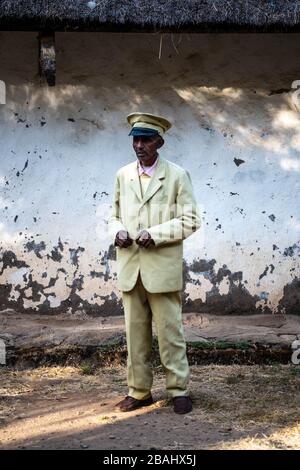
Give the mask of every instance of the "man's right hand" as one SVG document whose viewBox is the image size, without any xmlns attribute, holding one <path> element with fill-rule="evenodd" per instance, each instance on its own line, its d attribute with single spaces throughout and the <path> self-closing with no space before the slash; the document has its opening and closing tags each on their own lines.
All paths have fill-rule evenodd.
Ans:
<svg viewBox="0 0 300 470">
<path fill-rule="evenodd" d="M 115 240 L 115 246 L 117 246 L 121 248 L 126 248 L 133 244 L 133 240 L 129 234 L 126 230 L 120 230 L 117 234 Z"/>
</svg>

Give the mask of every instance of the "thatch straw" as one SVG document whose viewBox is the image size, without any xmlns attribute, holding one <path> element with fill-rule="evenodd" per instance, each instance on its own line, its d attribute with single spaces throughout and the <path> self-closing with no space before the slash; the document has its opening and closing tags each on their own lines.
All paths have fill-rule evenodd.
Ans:
<svg viewBox="0 0 300 470">
<path fill-rule="evenodd" d="M 81 25 L 92 24 L 118 26 L 122 27 L 131 25 L 136 29 L 149 28 L 161 29 L 168 28 L 180 30 L 186 28 L 199 31 L 224 25 L 229 25 L 253 29 L 279 27 L 285 29 L 294 28 L 300 25 L 300 1 L 278 0 L 97 0 L 93 1 L 83 0 L 1 0 L 0 4 L 0 27 L 8 23 L 15 24 L 42 25 L 50 22 L 52 25 L 66 23 Z M 96 4 L 94 8 L 89 8 L 88 3 L 92 6 Z"/>
</svg>

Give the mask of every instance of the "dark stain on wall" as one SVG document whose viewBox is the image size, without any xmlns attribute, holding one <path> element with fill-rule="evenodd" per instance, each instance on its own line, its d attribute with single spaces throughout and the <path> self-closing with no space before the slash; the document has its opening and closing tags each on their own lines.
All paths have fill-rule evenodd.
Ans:
<svg viewBox="0 0 300 470">
<path fill-rule="evenodd" d="M 58 247 L 54 247 L 52 251 L 51 250 L 51 255 L 52 256 L 48 255 L 48 258 L 50 258 L 54 261 L 56 262 L 60 262 L 62 259 L 62 254 L 59 252 Z"/>
<path fill-rule="evenodd" d="M 78 269 L 78 257 L 79 253 L 85 251 L 85 248 L 81 247 L 79 247 L 76 249 L 69 248 L 70 257 L 71 263 L 77 267 Z"/>
<path fill-rule="evenodd" d="M 23 173 L 24 171 L 28 166 L 28 159 L 27 159 L 24 166 L 22 170 Z"/>
<path fill-rule="evenodd" d="M 28 252 L 33 251 L 38 258 L 42 259 L 41 251 L 45 250 L 46 249 L 46 245 L 44 241 L 37 243 L 33 240 L 28 242 L 24 245 Z"/>
<path fill-rule="evenodd" d="M 59 237 L 58 245 L 53 247 L 52 251 L 51 252 L 51 256 L 49 255 L 46 256 L 56 262 L 60 262 L 61 261 L 63 256 L 62 257 L 61 251 L 62 253 L 64 248 L 62 243 Z"/>
<path fill-rule="evenodd" d="M 77 291 L 82 285 L 82 278 L 74 279 L 71 292 L 67 299 L 61 302 L 60 307 L 51 308 L 49 300 L 45 301 L 39 310 L 39 313 L 44 313 L 56 315 L 68 311 L 74 313 L 77 311 L 82 311 L 93 317 L 102 317 L 122 315 L 123 313 L 122 303 L 120 299 L 118 299 L 115 293 L 105 296 L 94 294 L 94 297 L 98 297 L 105 301 L 101 305 L 88 303 L 90 302 L 81 298 Z"/>
<path fill-rule="evenodd" d="M 240 164 L 245 163 L 245 161 L 241 159 L 237 158 L 234 158 L 234 162 L 236 165 L 237 166 L 242 165 Z"/>
<path fill-rule="evenodd" d="M 110 279 L 111 275 L 109 265 L 109 261 L 111 260 L 115 260 L 116 258 L 116 253 L 113 245 L 110 245 L 109 249 L 106 251 L 104 251 L 104 253 L 101 259 L 101 260 L 100 264 L 104 267 L 105 271 L 104 272 L 104 281 L 108 281 Z"/>
<path fill-rule="evenodd" d="M 36 281 L 32 279 L 32 275 L 31 272 L 28 276 L 28 279 L 26 287 L 17 289 L 21 293 L 21 298 L 23 297 L 27 299 L 31 300 L 34 302 L 39 302 L 41 299 L 42 294 L 45 287 L 41 284 Z M 32 290 L 32 295 L 28 295 L 25 291 L 30 287 Z"/>
<path fill-rule="evenodd" d="M 9 267 L 11 268 L 16 267 L 16 268 L 29 267 L 23 260 L 18 260 L 15 254 L 10 250 L 7 250 L 3 252 L 2 251 L 0 259 L 3 264 L 2 268 L 0 272 L 1 276 L 5 270 Z"/>
<path fill-rule="evenodd" d="M 95 293 L 94 298 L 99 297 L 104 302 L 100 305 L 96 304 L 92 304 L 80 297 L 80 292 L 83 288 L 85 280 L 83 275 L 78 273 L 78 253 L 85 251 L 81 246 L 77 249 L 69 249 L 73 256 L 71 262 L 77 265 L 71 284 L 66 284 L 70 289 L 70 293 L 67 299 L 62 301 L 58 307 L 51 307 L 50 296 L 55 296 L 55 293 L 50 291 L 45 294 L 45 290 L 54 286 L 60 276 L 50 277 L 48 284 L 45 286 L 34 280 L 31 272 L 22 274 L 26 286 L 14 285 L 14 289 L 21 295 L 14 300 L 10 299 L 10 295 L 12 291 L 12 284 L 0 284 L 0 310 L 10 308 L 22 313 L 42 313 L 55 315 L 67 312 L 83 311 L 92 316 L 100 316 L 123 315 L 122 303 L 114 292 L 105 296 Z M 6 268 L 16 268 L 29 267 L 24 261 L 18 260 L 13 251 L 3 251 L 0 256 L 0 260 L 3 264 L 0 274 L 3 274 Z M 24 308 L 24 299 L 41 302 L 42 295 L 47 298 L 34 308 Z M 114 256 L 111 249 L 104 252 L 101 264 L 105 264 L 108 258 Z M 105 273 L 101 273 L 103 278 L 101 282 L 105 282 L 109 275 L 107 269 Z M 57 273 L 62 272 L 67 275 L 65 268 L 58 268 Z M 34 245 L 29 245 L 29 251 L 34 251 Z M 42 277 L 47 278 L 47 273 L 43 272 Z M 99 292 L 101 292 L 101 284 L 99 281 Z"/>
<path fill-rule="evenodd" d="M 284 286 L 283 296 L 280 301 L 278 307 L 278 313 L 284 313 L 289 314 L 300 315 L 300 278 L 294 278 L 292 282 Z"/>
<path fill-rule="evenodd" d="M 0 284 L 0 309 L 3 310 L 10 307 L 12 308 L 16 308 L 16 304 L 15 302 L 11 302 L 12 305 L 9 304 L 8 297 L 9 297 L 11 292 L 12 286 L 11 284 Z"/>
<path fill-rule="evenodd" d="M 101 284 L 116 279 L 116 273 L 111 273 L 109 260 L 116 260 L 116 252 L 114 246 L 110 244 L 109 249 L 99 253 L 99 261 L 103 269 L 99 270 L 91 270 L 89 275 L 92 279 L 99 278 L 99 287 L 94 294 L 94 299 L 98 297 L 103 301 L 101 305 L 91 303 L 81 298 L 80 293 L 84 287 L 84 283 L 90 281 L 79 270 L 79 255 L 85 251 L 84 247 L 69 248 L 69 262 L 76 268 L 73 274 L 72 281 L 68 283 L 69 274 L 64 267 L 58 267 L 56 276 L 50 277 L 46 287 L 33 278 L 32 270 L 25 261 L 21 260 L 10 250 L 0 251 L 0 260 L 2 264 L 0 275 L 8 268 L 28 268 L 27 272 L 23 274 L 24 285 L 0 284 L 0 309 L 12 308 L 22 313 L 39 313 L 56 314 L 67 312 L 83 311 L 92 316 L 123 315 L 122 301 L 113 290 L 109 295 L 101 295 Z M 184 287 L 182 295 L 185 312 L 202 312 L 218 314 L 237 314 L 272 313 L 267 304 L 268 294 L 264 292 L 259 295 L 251 295 L 247 288 L 247 280 L 243 280 L 243 271 L 232 272 L 226 264 L 216 270 L 216 259 L 195 259 L 190 265 L 183 259 L 183 275 Z M 292 282 L 284 287 L 284 294 L 279 304 L 278 313 L 300 314 L 300 280 L 295 278 Z M 51 287 L 54 287 L 59 277 L 59 273 L 64 273 L 66 285 L 71 289 L 68 298 L 62 301 L 58 307 L 51 306 L 49 296 L 55 296 L 55 291 L 51 292 Z M 200 298 L 191 300 L 185 290 L 187 283 L 191 283 L 201 288 L 201 278 L 206 278 L 213 286 L 207 294 L 204 303 Z M 58 243 L 51 251 L 51 255 L 44 255 L 60 264 L 65 248 L 60 239 Z M 24 244 L 28 251 L 33 251 L 38 258 L 43 258 L 41 253 L 46 247 L 44 242 L 36 243 L 32 241 Z M 225 278 L 228 283 L 228 291 L 225 295 L 220 293 L 220 284 Z M 35 308 L 24 308 L 24 299 L 39 303 Z M 258 278 L 260 279 L 275 269 L 274 265 L 270 264 Z M 17 298 L 10 298 L 13 286 L 16 292 L 21 295 Z M 255 306 L 258 300 L 265 301 L 265 305 Z M 294 253 L 300 247 L 296 244 L 291 247 Z M 198 279 L 193 279 L 192 273 L 200 275 Z M 47 279 L 47 271 L 43 271 L 42 277 Z M 291 256 L 290 251 L 284 256 Z M 41 301 L 44 296 L 46 300 Z"/>
<path fill-rule="evenodd" d="M 298 255 L 300 258 L 300 244 L 296 243 L 291 246 L 284 249 L 283 255 L 286 256 L 290 256 L 290 257 L 294 256 L 298 253 L 299 253 Z"/>
<path fill-rule="evenodd" d="M 22 294 L 24 289 L 21 289 L 20 295 L 18 299 L 14 300 L 9 300 L 13 285 L 8 283 L 4 284 L 0 284 L 0 308 L 3 309 L 10 308 L 14 308 L 18 311 L 24 312 L 23 305 L 23 298 Z M 29 268 L 29 266 L 22 260 L 18 260 L 17 256 L 10 250 L 6 250 L 1 252 L 0 256 L 0 260 L 3 264 L 0 274 L 1 276 L 7 268 L 15 268 L 19 269 L 24 267 Z M 24 281 L 27 282 L 26 273 L 23 276 Z"/>
<path fill-rule="evenodd" d="M 217 314 L 233 314 L 238 315 L 264 313 L 272 313 L 267 304 L 266 306 L 257 308 L 254 304 L 261 299 L 259 296 L 250 294 L 245 285 L 246 281 L 243 282 L 243 275 L 242 271 L 231 272 L 229 268 L 225 265 L 216 271 L 213 266 L 217 263 L 215 259 L 210 260 L 200 259 L 195 261 L 189 266 L 184 261 L 184 287 L 188 281 L 195 285 L 200 285 L 201 281 L 192 279 L 189 273 L 193 272 L 197 274 L 201 274 L 212 283 L 213 287 L 210 291 L 206 293 L 206 299 L 204 303 L 201 299 L 190 300 L 187 293 L 183 292 L 184 312 L 201 312 Z M 230 286 L 227 294 L 220 294 L 219 289 L 219 284 L 226 277 Z"/>
<path fill-rule="evenodd" d="M 260 274 L 259 279 L 259 280 L 263 278 L 263 277 L 267 275 L 269 268 L 269 266 L 266 266 L 266 267 L 262 274 Z"/>
</svg>

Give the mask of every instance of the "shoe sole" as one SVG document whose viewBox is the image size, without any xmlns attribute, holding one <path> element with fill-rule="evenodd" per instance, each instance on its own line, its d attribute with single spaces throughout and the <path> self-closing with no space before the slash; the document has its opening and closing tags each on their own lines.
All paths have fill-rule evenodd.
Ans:
<svg viewBox="0 0 300 470">
<path fill-rule="evenodd" d="M 177 414 L 185 414 L 190 412 L 194 409 L 192 407 L 191 409 L 183 411 L 175 411 L 175 410 L 173 411 Z"/>
</svg>

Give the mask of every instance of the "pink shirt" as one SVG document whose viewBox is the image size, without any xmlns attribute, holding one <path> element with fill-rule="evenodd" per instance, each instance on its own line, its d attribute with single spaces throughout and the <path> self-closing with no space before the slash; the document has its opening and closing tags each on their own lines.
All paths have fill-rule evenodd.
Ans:
<svg viewBox="0 0 300 470">
<path fill-rule="evenodd" d="M 141 165 L 139 161 L 138 162 L 138 170 L 140 177 L 142 174 L 146 174 L 148 176 L 152 177 L 153 175 L 158 162 L 158 158 L 160 157 L 157 157 L 155 161 L 152 165 L 153 166 L 148 166 L 144 167 Z"/>
</svg>

